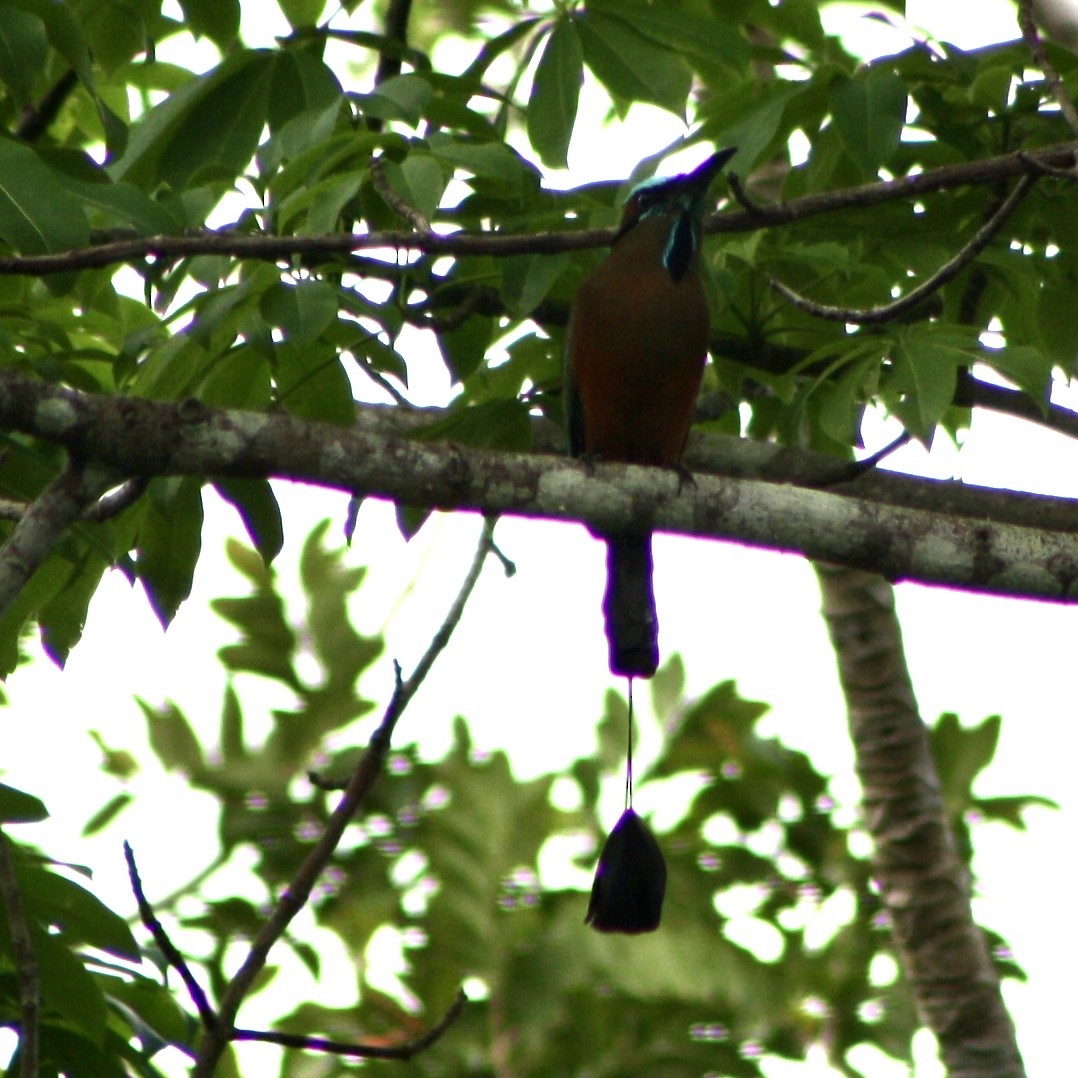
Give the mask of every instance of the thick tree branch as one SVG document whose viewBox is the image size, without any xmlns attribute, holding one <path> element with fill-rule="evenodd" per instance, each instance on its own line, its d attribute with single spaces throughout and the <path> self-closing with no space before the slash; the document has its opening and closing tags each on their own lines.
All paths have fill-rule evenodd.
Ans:
<svg viewBox="0 0 1078 1078">
<path fill-rule="evenodd" d="M 430 254 L 463 256 L 479 254 L 501 256 L 531 253 L 554 253 L 610 245 L 616 233 L 612 228 L 517 235 L 458 232 L 448 234 L 393 230 L 379 232 L 309 236 L 254 235 L 224 230 L 181 236 L 140 236 L 116 240 L 65 253 L 0 257 L 0 275 L 40 276 L 149 259 L 169 262 L 198 254 L 220 254 L 241 258 L 275 261 L 339 257 L 360 250 L 382 249 L 419 251 Z M 950 189 L 1003 181 L 1047 168 L 1070 169 L 1075 165 L 1075 143 L 1066 143 L 1028 152 L 1018 152 L 972 162 L 941 167 L 903 178 L 807 196 L 772 206 L 728 211 L 712 216 L 705 226 L 708 233 L 740 233 L 797 221 L 824 214 L 920 197 Z"/>
<path fill-rule="evenodd" d="M 952 483 L 908 480 L 909 506 L 864 495 L 871 483 L 849 477 L 841 461 L 808 480 L 788 465 L 790 450 L 765 449 L 756 466 L 735 475 L 697 475 L 696 487 L 682 490 L 673 471 L 602 463 L 591 472 L 576 462 L 555 457 L 488 451 L 376 433 L 362 423 L 346 428 L 308 422 L 287 415 L 213 410 L 196 401 L 170 403 L 89 395 L 43 383 L 9 371 L 0 373 L 0 425 L 63 445 L 76 456 L 128 475 L 275 476 L 434 508 L 581 521 L 600 531 L 652 529 L 736 541 L 873 571 L 893 580 L 905 579 L 1014 596 L 1078 602 L 1078 526 L 1073 502 L 982 489 L 976 493 L 983 515 L 961 516 L 954 507 L 968 488 Z"/>
<path fill-rule="evenodd" d="M 837 658 L 864 797 L 865 820 L 875 845 L 874 870 L 903 968 L 925 1023 L 936 1035 L 949 1078 L 1024 1078 L 1024 1070 L 983 932 L 975 925 L 970 905 L 968 872 L 958 855 L 946 813 L 927 732 L 921 720 L 906 666 L 892 588 L 875 575 L 819 564 L 816 569 L 824 601 L 824 611 Z"/>
</svg>

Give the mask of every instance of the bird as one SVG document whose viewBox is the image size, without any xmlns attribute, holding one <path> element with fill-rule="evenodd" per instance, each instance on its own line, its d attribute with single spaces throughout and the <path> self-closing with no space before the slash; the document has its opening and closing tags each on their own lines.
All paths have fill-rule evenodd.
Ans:
<svg viewBox="0 0 1078 1078">
<path fill-rule="evenodd" d="M 573 299 L 567 330 L 565 385 L 565 409 L 571 455 L 589 460 L 678 467 L 687 438 L 706 360 L 710 321 L 709 306 L 699 273 L 699 257 L 708 188 L 737 148 L 719 150 L 688 174 L 647 180 L 630 191 L 610 253 L 579 286 Z M 653 589 L 651 531 L 594 533 L 607 544 L 607 577 L 603 608 L 611 673 L 627 677 L 651 677 L 659 666 L 658 625 Z"/>
</svg>

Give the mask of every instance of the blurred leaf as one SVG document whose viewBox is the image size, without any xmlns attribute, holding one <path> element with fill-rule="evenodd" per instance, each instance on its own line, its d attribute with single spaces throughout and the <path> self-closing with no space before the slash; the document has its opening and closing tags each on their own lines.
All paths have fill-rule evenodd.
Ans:
<svg viewBox="0 0 1078 1078">
<path fill-rule="evenodd" d="M 248 535 L 258 552 L 268 564 L 274 560 L 282 548 L 284 539 L 283 524 L 279 507 L 271 485 L 267 480 L 230 478 L 217 480 L 215 488 L 225 500 L 234 506 L 242 519 Z"/>
<path fill-rule="evenodd" d="M 170 624 L 180 605 L 190 594 L 194 571 L 201 549 L 201 533 L 203 512 L 200 481 L 195 478 L 157 480 L 144 500 L 142 523 L 138 535 L 137 571 L 155 614 L 165 629 Z"/>
<path fill-rule="evenodd" d="M 278 5 L 293 29 L 314 26 L 325 6 L 325 0 L 278 0 Z"/>
<path fill-rule="evenodd" d="M 480 448 L 494 448 L 506 450 L 525 451 L 531 446 L 531 427 L 528 408 L 522 401 L 504 400 L 493 400 L 452 411 L 443 418 L 420 429 L 413 436 L 425 440 L 443 440 Z"/>
<path fill-rule="evenodd" d="M 275 62 L 273 54 L 267 52 L 236 50 L 213 70 L 188 82 L 134 123 L 125 153 L 109 170 L 115 180 L 125 179 L 146 190 L 160 181 L 180 189 L 213 177 L 233 177 L 241 173 L 251 159 L 267 119 L 268 94 Z"/>
<path fill-rule="evenodd" d="M 230 562 L 245 574 L 254 586 L 253 594 L 238 598 L 220 598 L 212 601 L 211 609 L 240 629 L 241 643 L 224 646 L 218 653 L 227 670 L 259 673 L 295 688 L 299 683 L 291 661 L 298 644 L 295 634 L 285 618 L 283 602 L 274 589 L 274 574 L 260 556 L 232 539 L 227 545 Z"/>
<path fill-rule="evenodd" d="M 15 875 L 24 903 L 43 930 L 49 928 L 57 929 L 68 945 L 85 944 L 121 958 L 137 962 L 140 958 L 140 951 L 125 921 L 107 907 L 95 896 L 69 878 L 27 856 L 15 857 Z"/>
<path fill-rule="evenodd" d="M 575 21 L 586 63 L 615 98 L 628 102 L 639 100 L 655 104 L 679 117 L 684 117 L 686 99 L 691 83 L 691 71 L 677 52 L 655 45 L 622 20 L 589 10 Z"/>
<path fill-rule="evenodd" d="M 834 123 L 847 151 L 857 163 L 866 178 L 875 178 L 879 169 L 888 163 L 897 147 L 905 123 L 908 95 L 904 80 L 893 72 L 880 68 L 871 68 L 866 74 L 858 75 L 839 86 L 831 95 Z"/>
<path fill-rule="evenodd" d="M 35 822 L 48 818 L 49 814 L 43 802 L 35 796 L 14 788 L 4 783 L 0 783 L 0 822 L 9 823 L 18 823 Z"/>
<path fill-rule="evenodd" d="M 160 707 L 154 707 L 139 698 L 139 704 L 147 721 L 147 730 L 151 746 L 166 770 L 180 770 L 191 776 L 198 774 L 204 766 L 202 748 L 186 717 L 175 704 L 170 702 Z"/>
<path fill-rule="evenodd" d="M 0 239 L 15 252 L 21 254 L 53 253 L 83 246 L 89 241 L 89 229 L 85 213 L 78 200 L 71 195 L 54 173 L 30 147 L 6 139 L 0 141 Z"/>
<path fill-rule="evenodd" d="M 35 15 L 18 7 L 0 7 L 0 79 L 9 89 L 16 105 L 25 106 L 30 102 L 34 83 L 45 63 L 47 41 L 44 23 Z"/>
<path fill-rule="evenodd" d="M 224 51 L 235 41 L 239 31 L 240 19 L 240 7 L 239 0 L 179 0 L 187 26 L 195 37 L 207 36 Z"/>
<path fill-rule="evenodd" d="M 565 17 L 556 21 L 537 62 L 527 114 L 528 136 L 544 164 L 552 168 L 566 168 L 568 148 L 572 137 L 583 74 L 583 54 L 581 45 L 572 19 Z"/>
<path fill-rule="evenodd" d="M 126 808 L 135 800 L 129 792 L 122 792 L 113 797 L 85 823 L 80 833 L 82 837 L 88 837 L 101 831 L 106 827 Z"/>
</svg>

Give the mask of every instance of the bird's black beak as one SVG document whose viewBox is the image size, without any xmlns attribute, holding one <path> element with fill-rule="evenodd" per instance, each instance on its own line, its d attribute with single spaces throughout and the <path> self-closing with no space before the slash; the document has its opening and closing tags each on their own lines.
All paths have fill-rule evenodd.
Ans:
<svg viewBox="0 0 1078 1078">
<path fill-rule="evenodd" d="M 723 167 L 737 152 L 738 147 L 730 147 L 718 151 L 691 172 L 683 176 L 682 181 L 686 187 L 702 192 L 706 191 Z"/>
</svg>

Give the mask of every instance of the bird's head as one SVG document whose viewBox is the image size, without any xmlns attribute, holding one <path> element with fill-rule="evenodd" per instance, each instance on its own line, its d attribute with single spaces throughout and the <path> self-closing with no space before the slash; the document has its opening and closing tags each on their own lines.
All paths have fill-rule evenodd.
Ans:
<svg viewBox="0 0 1078 1078">
<path fill-rule="evenodd" d="M 676 282 L 680 280 L 692 263 L 699 246 L 699 229 L 707 204 L 707 190 L 722 168 L 736 152 L 736 146 L 718 151 L 691 172 L 667 178 L 653 178 L 636 185 L 628 196 L 615 242 L 641 222 L 655 216 L 670 218 L 670 230 L 662 261 Z"/>
</svg>

